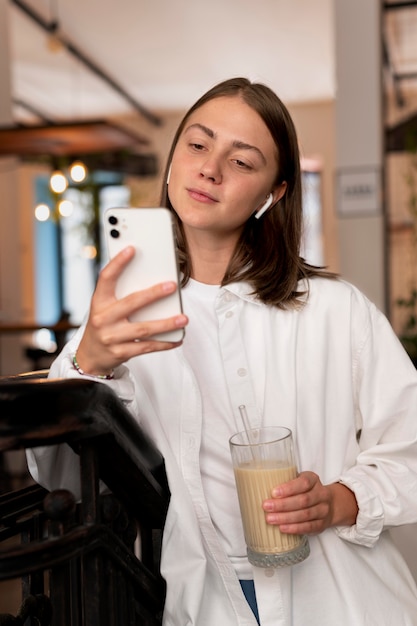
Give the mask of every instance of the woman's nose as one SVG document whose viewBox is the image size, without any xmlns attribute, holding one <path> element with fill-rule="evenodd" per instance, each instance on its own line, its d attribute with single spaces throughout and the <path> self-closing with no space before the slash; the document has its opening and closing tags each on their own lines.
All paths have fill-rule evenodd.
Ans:
<svg viewBox="0 0 417 626">
<path fill-rule="evenodd" d="M 213 159 L 207 159 L 202 165 L 200 169 L 200 176 L 208 179 L 212 181 L 217 184 L 221 182 L 222 175 L 220 166 L 218 162 Z"/>
</svg>

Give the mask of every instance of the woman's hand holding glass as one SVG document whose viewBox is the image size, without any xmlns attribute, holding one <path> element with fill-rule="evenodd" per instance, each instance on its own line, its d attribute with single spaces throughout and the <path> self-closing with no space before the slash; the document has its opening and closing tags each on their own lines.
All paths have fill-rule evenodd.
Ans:
<svg viewBox="0 0 417 626">
<path fill-rule="evenodd" d="M 153 334 L 185 327 L 189 319 L 184 315 L 162 320 L 151 320 L 144 322 L 132 322 L 128 319 L 133 313 L 147 305 L 172 293 L 179 287 L 173 282 L 160 283 L 144 290 L 135 292 L 122 299 L 118 300 L 115 295 L 116 282 L 123 269 L 133 257 L 135 252 L 133 247 L 127 247 L 111 260 L 101 271 L 91 303 L 90 312 L 84 333 L 77 351 L 77 360 L 84 372 L 93 375 L 103 375 L 135 356 L 156 351 L 168 350 L 177 347 L 181 342 L 167 342 L 150 339 Z"/>
<path fill-rule="evenodd" d="M 327 485 L 323 485 L 318 475 L 313 472 L 305 471 L 300 473 L 298 477 L 285 483 L 281 484 L 274 489 L 271 498 L 263 502 L 263 508 L 266 514 L 266 522 L 277 525 L 283 533 L 312 535 L 321 533 L 326 529 L 333 526 L 351 525 L 355 524 L 358 511 L 357 501 L 352 491 L 341 483 L 334 483 Z"/>
</svg>

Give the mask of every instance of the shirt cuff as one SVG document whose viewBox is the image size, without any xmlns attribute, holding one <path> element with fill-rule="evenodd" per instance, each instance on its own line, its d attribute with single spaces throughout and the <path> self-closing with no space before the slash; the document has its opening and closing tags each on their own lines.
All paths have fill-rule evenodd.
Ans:
<svg viewBox="0 0 417 626">
<path fill-rule="evenodd" d="M 136 414 L 137 410 L 135 391 L 135 383 L 127 366 L 122 364 L 114 369 L 114 378 L 110 380 L 98 379 L 87 374 L 82 374 L 74 368 L 72 361 L 73 352 L 69 352 L 60 358 L 56 364 L 52 365 L 49 375 L 50 378 L 56 377 L 80 379 L 88 379 L 109 386 L 115 393 L 131 413 Z"/>
<path fill-rule="evenodd" d="M 355 495 L 358 505 L 358 513 L 356 523 L 352 526 L 339 526 L 335 527 L 336 534 L 341 538 L 347 541 L 367 547 L 373 547 L 378 540 L 384 526 L 384 510 L 380 499 L 375 493 L 371 491 L 361 482 L 356 480 L 350 476 L 342 477 L 337 481 L 350 489 Z"/>
</svg>

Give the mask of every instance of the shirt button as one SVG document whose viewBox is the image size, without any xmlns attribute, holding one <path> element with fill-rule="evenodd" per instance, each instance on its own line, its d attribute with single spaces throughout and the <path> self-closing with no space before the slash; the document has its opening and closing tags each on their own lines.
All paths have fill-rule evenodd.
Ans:
<svg viewBox="0 0 417 626">
<path fill-rule="evenodd" d="M 233 317 L 234 314 L 233 311 L 227 311 L 225 316 L 226 318 L 230 318 Z"/>
<path fill-rule="evenodd" d="M 229 302 L 233 299 L 233 295 L 231 293 L 227 292 L 226 292 L 224 296 L 224 300 L 227 302 Z"/>
<path fill-rule="evenodd" d="M 238 375 L 241 377 L 243 377 L 247 375 L 247 370 L 244 368 L 239 368 L 237 371 Z"/>
</svg>

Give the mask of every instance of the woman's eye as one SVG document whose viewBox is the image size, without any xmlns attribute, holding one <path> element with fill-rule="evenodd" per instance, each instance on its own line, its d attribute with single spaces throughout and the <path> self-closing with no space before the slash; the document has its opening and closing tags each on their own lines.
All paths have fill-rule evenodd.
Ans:
<svg viewBox="0 0 417 626">
<path fill-rule="evenodd" d="M 204 146 L 202 144 L 196 143 L 190 143 L 191 148 L 195 149 L 196 151 L 200 151 L 204 149 Z"/>
<path fill-rule="evenodd" d="M 240 168 L 251 169 L 251 166 L 244 162 L 238 159 L 235 159 L 234 161 L 236 165 Z"/>
</svg>

